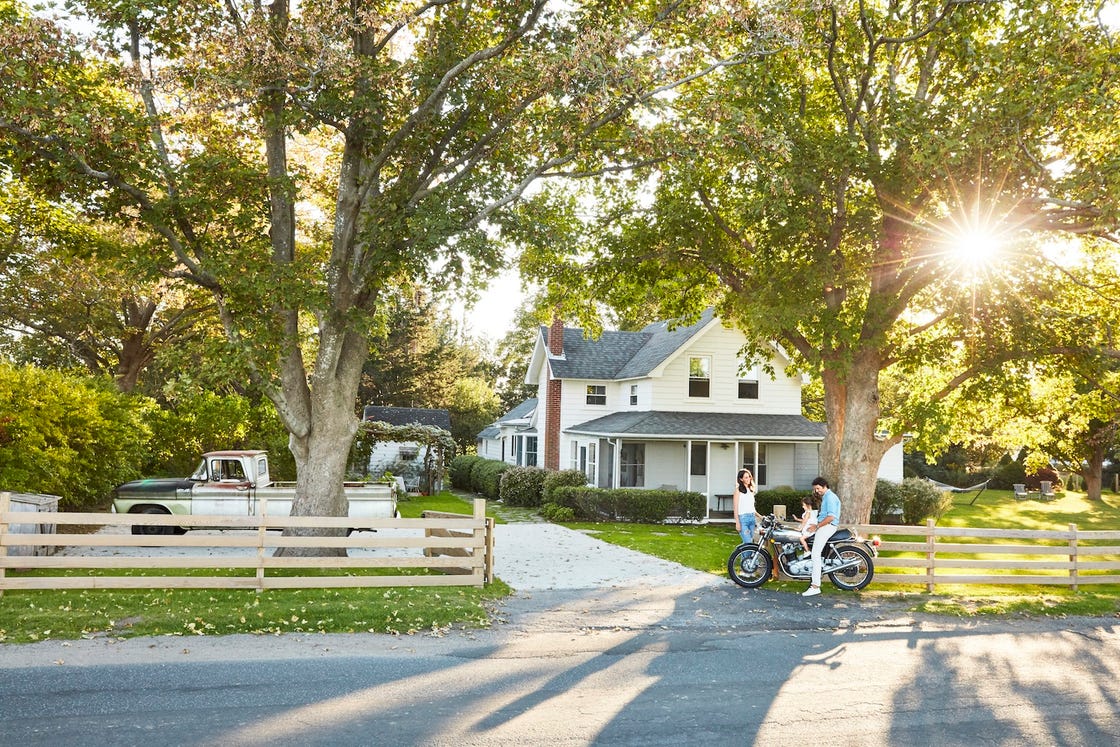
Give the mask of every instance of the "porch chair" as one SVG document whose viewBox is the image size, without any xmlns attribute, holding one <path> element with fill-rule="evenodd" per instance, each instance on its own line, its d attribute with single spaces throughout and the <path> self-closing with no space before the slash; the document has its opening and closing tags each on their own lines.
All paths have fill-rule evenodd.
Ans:
<svg viewBox="0 0 1120 747">
<path fill-rule="evenodd" d="M 1049 500 L 1054 499 L 1055 495 L 1052 489 L 1052 483 L 1049 481 L 1040 481 L 1040 500 Z"/>
<path fill-rule="evenodd" d="M 1024 500 L 1028 498 L 1028 496 L 1025 484 L 1014 484 L 1013 489 L 1016 500 Z"/>
</svg>

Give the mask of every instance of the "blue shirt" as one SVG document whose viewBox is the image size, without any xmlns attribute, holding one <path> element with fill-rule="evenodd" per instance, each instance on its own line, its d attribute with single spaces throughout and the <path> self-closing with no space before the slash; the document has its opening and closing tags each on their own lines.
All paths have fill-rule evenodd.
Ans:
<svg viewBox="0 0 1120 747">
<path fill-rule="evenodd" d="M 821 499 L 821 507 L 818 513 L 818 517 L 822 519 L 827 516 L 835 517 L 831 523 L 834 526 L 839 526 L 839 518 L 841 511 L 841 504 L 839 498 L 831 489 L 827 489 Z"/>
</svg>

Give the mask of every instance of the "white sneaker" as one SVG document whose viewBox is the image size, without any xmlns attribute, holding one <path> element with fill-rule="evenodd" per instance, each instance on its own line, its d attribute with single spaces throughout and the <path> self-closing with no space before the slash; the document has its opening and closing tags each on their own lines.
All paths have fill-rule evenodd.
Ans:
<svg viewBox="0 0 1120 747">
<path fill-rule="evenodd" d="M 820 594 L 820 589 L 817 587 L 812 587 L 812 586 L 802 593 L 802 597 L 808 597 L 815 596 Z"/>
</svg>

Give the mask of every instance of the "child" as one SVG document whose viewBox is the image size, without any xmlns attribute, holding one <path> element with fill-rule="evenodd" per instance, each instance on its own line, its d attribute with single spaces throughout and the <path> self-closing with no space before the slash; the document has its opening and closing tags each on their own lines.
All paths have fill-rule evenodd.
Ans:
<svg viewBox="0 0 1120 747">
<path fill-rule="evenodd" d="M 808 526 L 816 522 L 818 500 L 813 496 L 804 497 L 802 501 L 803 512 L 799 529 L 801 537 L 800 542 L 803 548 L 805 554 L 810 553 L 806 538 L 810 533 L 807 529 Z"/>
</svg>

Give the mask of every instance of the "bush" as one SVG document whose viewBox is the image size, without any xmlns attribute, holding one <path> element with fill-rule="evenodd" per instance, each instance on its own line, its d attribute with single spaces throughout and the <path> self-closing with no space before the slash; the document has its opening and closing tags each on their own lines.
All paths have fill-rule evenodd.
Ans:
<svg viewBox="0 0 1120 747">
<path fill-rule="evenodd" d="M 472 490 L 470 474 L 474 464 L 483 458 L 476 455 L 458 455 L 453 458 L 448 465 L 448 469 L 452 487 L 462 490 Z"/>
<path fill-rule="evenodd" d="M 574 509 L 554 503 L 545 503 L 541 508 L 540 512 L 543 518 L 551 522 L 557 523 L 572 522 L 575 518 Z"/>
<path fill-rule="evenodd" d="M 549 471 L 544 478 L 542 488 L 542 503 L 556 502 L 553 498 L 553 491 L 557 488 L 563 486 L 570 486 L 581 487 L 587 485 L 587 478 L 581 470 L 568 469 L 559 471 Z"/>
<path fill-rule="evenodd" d="M 542 505 L 542 493 L 546 470 L 538 467 L 513 467 L 502 474 L 499 489 L 499 496 L 503 503 L 512 506 L 534 507 Z"/>
<path fill-rule="evenodd" d="M 903 493 L 900 484 L 888 480 L 880 479 L 876 483 L 875 493 L 872 503 L 870 515 L 870 522 L 876 524 L 897 523 L 899 516 L 904 513 L 903 508 Z"/>
<path fill-rule="evenodd" d="M 86 510 L 111 499 L 114 486 L 140 476 L 141 467 L 147 462 L 150 430 L 147 421 L 156 406 L 149 398 L 121 394 L 106 380 L 70 375 L 29 366 L 17 367 L 0 363 L 0 486 L 9 491 L 58 495 L 60 511 Z"/>
<path fill-rule="evenodd" d="M 902 497 L 903 519 L 904 523 L 915 526 L 920 525 L 930 518 L 938 519 L 948 510 L 952 507 L 952 499 L 951 495 L 944 493 L 925 480 L 917 478 L 906 478 L 899 487 Z"/>
<path fill-rule="evenodd" d="M 492 500 L 499 500 L 499 487 L 502 474 L 513 466 L 503 461 L 481 458 L 473 464 L 470 474 L 471 491 Z"/>
<path fill-rule="evenodd" d="M 796 490 L 792 488 L 784 487 L 760 491 L 756 494 L 755 503 L 756 512 L 762 515 L 773 513 L 775 505 L 784 505 L 786 509 L 786 516 L 790 518 L 801 515 L 803 509 L 801 505 L 802 499 L 811 494 L 809 490 Z"/>
<path fill-rule="evenodd" d="M 1025 468 L 1022 462 L 1008 459 L 991 471 L 990 481 L 988 487 L 994 489 L 1011 490 L 1015 484 L 1026 484 Z"/>
<path fill-rule="evenodd" d="M 552 495 L 555 503 L 572 510 L 577 518 L 590 520 L 626 521 L 640 523 L 663 523 L 671 517 L 682 520 L 698 520 L 704 516 L 706 499 L 701 493 L 672 490 L 640 489 L 629 488 L 609 489 L 585 486 L 560 486 L 554 489 Z"/>
<path fill-rule="evenodd" d="M 1036 470 L 1030 475 L 1026 476 L 1024 480 L 1027 489 L 1036 491 L 1041 489 L 1041 481 L 1050 481 L 1052 490 L 1059 491 L 1063 489 L 1061 480 L 1057 472 L 1053 469 L 1049 467 L 1043 467 Z"/>
</svg>

